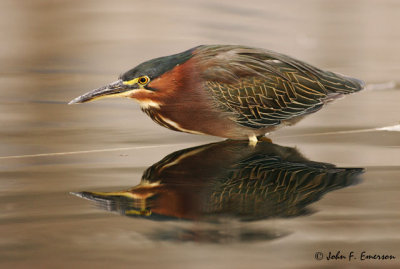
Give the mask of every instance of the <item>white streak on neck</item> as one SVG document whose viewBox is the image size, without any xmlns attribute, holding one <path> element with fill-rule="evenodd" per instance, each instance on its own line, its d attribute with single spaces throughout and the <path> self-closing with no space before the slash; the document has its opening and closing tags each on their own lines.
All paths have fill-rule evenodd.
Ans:
<svg viewBox="0 0 400 269">
<path fill-rule="evenodd" d="M 135 99 L 140 105 L 142 109 L 156 108 L 159 109 L 161 104 L 159 103 L 149 99 L 145 99 L 141 100 Z"/>
<path fill-rule="evenodd" d="M 167 118 L 163 117 L 160 115 L 159 117 L 165 122 L 170 125 L 177 129 L 177 130 L 188 133 L 197 134 L 204 134 L 204 133 L 192 130 L 189 130 L 182 127 L 177 123 Z"/>
</svg>

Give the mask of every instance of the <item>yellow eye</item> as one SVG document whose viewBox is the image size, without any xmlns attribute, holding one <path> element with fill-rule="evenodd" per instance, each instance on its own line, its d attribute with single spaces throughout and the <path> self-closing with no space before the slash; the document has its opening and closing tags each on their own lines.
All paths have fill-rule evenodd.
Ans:
<svg viewBox="0 0 400 269">
<path fill-rule="evenodd" d="M 138 83 L 142 85 L 146 85 L 150 80 L 151 79 L 147 76 L 142 76 L 138 78 Z"/>
</svg>

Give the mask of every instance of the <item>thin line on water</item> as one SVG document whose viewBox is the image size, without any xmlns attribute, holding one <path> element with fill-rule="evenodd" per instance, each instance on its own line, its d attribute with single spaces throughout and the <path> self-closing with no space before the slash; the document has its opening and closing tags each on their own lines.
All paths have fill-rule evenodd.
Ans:
<svg viewBox="0 0 400 269">
<path fill-rule="evenodd" d="M 297 137 L 312 136 L 332 135 L 335 134 L 347 134 L 362 133 L 378 131 L 400 131 L 400 124 L 396 125 L 383 127 L 373 128 L 364 129 L 352 130 L 341 131 L 325 132 L 317 133 L 301 134 L 295 135 L 279 136 L 279 138 Z"/>
<path fill-rule="evenodd" d="M 27 158 L 38 157 L 61 156 L 69 155 L 82 154 L 103 152 L 122 151 L 126 150 L 143 149 L 155 148 L 164 147 L 176 146 L 188 144 L 189 143 L 179 143 L 179 144 L 151 145 L 147 146 L 127 147 L 120 148 L 102 149 L 95 150 L 77 151 L 68 152 L 48 153 L 36 154 L 26 155 L 22 155 L 6 156 L 0 157 L 0 160 L 11 159 Z M 357 130 L 339 131 L 332 132 L 314 133 L 294 135 L 280 136 L 278 138 L 298 137 L 311 136 L 317 136 L 337 134 L 344 134 L 363 133 L 377 131 L 400 131 L 400 124 L 396 125 L 376 128 L 361 129 Z"/>
<path fill-rule="evenodd" d="M 168 147 L 182 145 L 189 144 L 187 143 L 181 143 L 177 144 L 171 144 L 146 146 L 128 147 L 118 148 L 102 149 L 94 150 L 76 151 L 66 152 L 46 153 L 38 154 L 22 155 L 6 156 L 0 157 L 0 160 L 9 159 L 29 158 L 34 157 L 41 157 L 58 156 L 71 155 L 80 154 L 95 153 L 104 152 L 121 151 L 139 149 L 147 149 L 151 148 Z"/>
<path fill-rule="evenodd" d="M 317 133 L 313 133 L 303 134 L 293 135 L 279 136 L 279 138 L 297 137 L 312 136 L 332 135 L 335 134 L 347 134 L 360 133 L 364 133 L 369 132 L 378 131 L 379 128 L 372 128 L 368 129 L 353 130 L 341 131 L 325 132 Z"/>
</svg>

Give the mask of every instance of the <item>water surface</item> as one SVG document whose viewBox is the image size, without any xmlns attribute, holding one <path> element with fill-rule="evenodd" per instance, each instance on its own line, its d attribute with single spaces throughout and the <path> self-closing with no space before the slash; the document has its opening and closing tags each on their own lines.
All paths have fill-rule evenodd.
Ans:
<svg viewBox="0 0 400 269">
<path fill-rule="evenodd" d="M 369 84 L 396 82 L 400 73 L 400 36 L 398 31 L 400 3 L 394 0 L 338 1 L 213 1 L 205 0 L 183 1 L 90 1 L 22 1 L 2 0 L 0 4 L 0 34 L 3 41 L 0 45 L 0 157 L 0 209 L 0 265 L 5 268 L 135 267 L 148 268 L 267 268 L 358 267 L 362 266 L 396 268 L 400 259 L 400 195 L 400 133 L 393 131 L 345 132 L 351 130 L 370 129 L 398 124 L 400 112 L 400 88 L 361 92 L 336 102 L 292 127 L 271 134 L 274 144 L 263 150 L 246 152 L 247 148 L 230 151 L 240 155 L 236 160 L 226 158 L 230 143 L 218 138 L 177 133 L 158 126 L 143 114 L 136 103 L 128 100 L 107 100 L 76 106 L 66 106 L 69 100 L 89 90 L 115 80 L 120 73 L 147 59 L 179 52 L 200 44 L 241 44 L 280 51 L 323 68 L 364 79 Z M 156 181 L 168 171 L 187 174 L 169 178 L 178 180 L 162 195 L 141 191 L 139 197 L 118 200 L 118 195 L 103 195 L 130 191 L 140 183 L 145 174 Z M 349 252 L 393 255 L 399 258 L 389 261 L 325 260 L 330 251 L 348 256 Z M 257 186 L 240 186 L 239 178 L 251 178 L 253 167 L 262 177 Z M 186 154 L 196 147 L 216 143 L 214 155 Z M 279 166 L 292 181 L 279 181 L 268 175 Z M 366 172 L 356 177 L 339 175 L 347 170 L 335 170 L 334 166 L 360 172 L 351 168 L 364 168 Z M 294 166 L 304 172 L 299 176 L 288 173 Z M 323 252 L 324 260 L 315 260 L 315 252 Z M 268 168 L 266 159 L 278 162 Z M 71 192 L 92 200 L 87 202 Z M 267 190 L 267 183 L 278 184 Z M 240 191 L 250 189 L 254 191 L 246 194 Z M 286 166 L 278 161 L 289 160 Z M 183 155 L 182 162 L 173 163 Z"/>
</svg>

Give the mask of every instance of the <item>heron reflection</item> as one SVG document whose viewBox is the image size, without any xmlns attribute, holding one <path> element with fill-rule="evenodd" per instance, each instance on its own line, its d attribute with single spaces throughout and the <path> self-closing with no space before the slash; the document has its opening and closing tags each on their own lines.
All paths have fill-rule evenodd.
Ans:
<svg viewBox="0 0 400 269">
<path fill-rule="evenodd" d="M 260 142 L 254 147 L 249 147 L 247 141 L 226 141 L 209 144 L 177 151 L 170 154 L 144 171 L 140 184 L 127 190 L 111 192 L 95 192 L 87 191 L 73 194 L 91 200 L 102 208 L 128 216 L 141 217 L 156 220 L 178 219 L 214 221 L 222 217 L 234 218 L 244 221 L 264 219 L 274 217 L 291 217 L 303 215 L 310 212 L 308 206 L 317 201 L 326 193 L 353 185 L 359 182 L 359 175 L 363 172 L 363 168 L 340 168 L 328 163 L 310 161 L 304 157 L 294 148 L 286 147 L 266 142 Z"/>
</svg>

